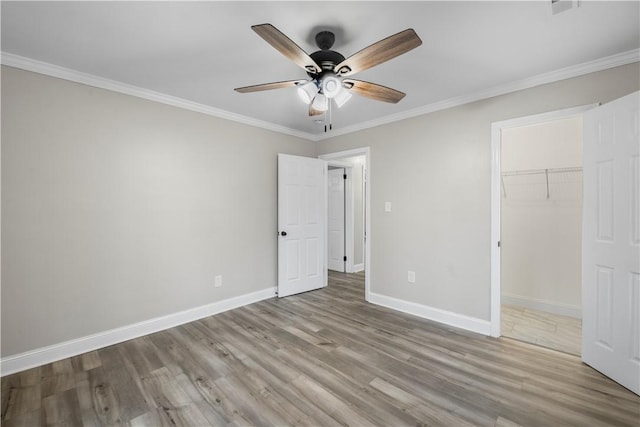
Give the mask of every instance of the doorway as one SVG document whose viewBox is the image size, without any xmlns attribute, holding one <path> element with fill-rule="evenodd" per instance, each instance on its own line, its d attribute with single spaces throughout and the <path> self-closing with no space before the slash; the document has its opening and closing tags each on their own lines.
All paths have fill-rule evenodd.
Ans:
<svg viewBox="0 0 640 427">
<path fill-rule="evenodd" d="M 369 147 L 327 154 L 319 156 L 320 159 L 327 161 L 327 167 L 335 170 L 344 169 L 344 174 L 347 178 L 344 182 L 344 216 L 345 220 L 344 233 L 344 249 L 346 258 L 344 270 L 347 274 L 358 274 L 361 281 L 364 276 L 365 300 L 368 300 L 371 283 L 370 276 L 370 209 L 369 202 L 370 198 L 369 177 L 370 172 L 369 161 Z M 329 212 L 327 230 L 334 228 L 329 222 L 329 215 L 339 217 L 340 211 L 332 212 L 331 196 L 328 196 L 328 208 Z M 333 242 L 336 248 L 340 248 L 340 237 Z M 328 235 L 328 249 L 332 244 L 332 236 Z M 327 259 L 331 259 L 332 255 L 328 253 Z M 337 176 L 341 172 L 332 172 Z M 328 175 L 331 176 L 331 170 L 328 170 Z M 327 186 L 331 186 L 331 178 Z M 328 195 L 332 191 L 328 189 Z"/>
<path fill-rule="evenodd" d="M 346 191 L 347 173 L 352 168 L 346 167 L 341 167 L 329 164 L 328 169 L 328 201 L 327 205 L 328 215 L 327 237 L 328 247 L 328 269 L 337 272 L 350 272 L 350 268 L 347 268 L 347 252 L 346 244 L 348 239 L 348 234 L 346 228 L 347 222 L 350 226 L 352 221 L 347 221 L 346 204 L 347 206 L 347 196 L 351 196 L 350 192 Z"/>
<path fill-rule="evenodd" d="M 581 353 L 581 298 L 582 166 L 582 117 L 576 116 L 504 129 L 501 136 L 501 272 L 501 332 L 503 336 L 577 355 Z"/>
<path fill-rule="evenodd" d="M 541 304 L 549 301 L 537 295 L 542 295 L 540 290 L 517 290 L 503 283 L 503 244 L 510 245 L 511 249 L 518 244 L 518 236 L 514 232 L 502 243 L 502 215 L 503 201 L 507 199 L 513 212 L 521 211 L 528 212 L 530 217 L 541 216 L 540 210 L 550 205 L 563 205 L 558 201 L 559 196 L 573 200 L 562 202 L 573 205 L 574 215 L 576 208 L 576 182 L 566 185 L 557 182 L 581 180 L 581 174 L 575 162 L 575 141 L 573 161 L 568 154 L 546 156 L 555 161 L 563 160 L 564 164 L 547 162 L 541 154 L 544 150 L 534 151 L 544 146 L 533 141 L 529 143 L 529 150 L 533 149 L 535 155 L 521 153 L 515 157 L 512 153 L 503 153 L 510 157 L 505 166 L 513 170 L 502 169 L 502 151 L 503 136 L 520 133 L 527 127 L 538 126 L 564 120 L 580 120 L 584 112 L 596 106 L 588 105 L 499 122 L 492 123 L 492 180 L 491 203 L 492 207 L 491 226 L 491 336 L 498 337 L 502 335 L 502 312 L 503 302 L 522 306 L 528 304 L 524 309 L 535 310 L 542 308 L 549 312 L 550 304 Z M 575 286 L 573 296 L 569 298 L 570 290 L 563 295 L 564 302 L 551 304 L 561 316 L 577 318 L 580 314 L 580 304 L 575 304 Z M 513 265 L 504 268 L 514 270 L 506 273 L 508 278 L 517 278 L 519 274 L 526 277 L 516 287 L 527 281 L 531 282 L 531 270 L 522 273 L 523 269 Z M 526 224 L 511 224 L 511 228 L 520 233 L 530 228 L 525 217 L 521 217 L 517 220 Z M 520 255 L 521 262 L 535 265 L 530 247 L 528 256 L 525 248 L 524 255 Z M 552 249 L 544 246 L 544 239 L 540 239 L 537 251 L 544 254 Z M 580 259 L 581 250 L 579 246 L 572 254 Z M 550 231 L 551 236 L 558 228 L 557 224 Z M 503 292 L 505 288 L 507 299 L 503 301 Z M 578 273 L 573 269 L 573 280 Z M 507 188 L 505 179 L 511 184 Z M 554 189 L 554 200 L 550 193 Z M 534 203 L 539 205 L 537 213 Z M 583 222 L 579 219 L 577 227 Z M 553 143 L 546 143 L 553 148 Z M 546 219 L 548 224 L 551 216 Z M 541 338 L 539 344 L 545 341 Z M 509 255 L 505 261 L 509 262 Z M 548 282 L 541 286 L 548 286 Z M 574 237 L 577 232 L 574 228 Z M 548 131 L 554 127 L 549 126 Z"/>
</svg>

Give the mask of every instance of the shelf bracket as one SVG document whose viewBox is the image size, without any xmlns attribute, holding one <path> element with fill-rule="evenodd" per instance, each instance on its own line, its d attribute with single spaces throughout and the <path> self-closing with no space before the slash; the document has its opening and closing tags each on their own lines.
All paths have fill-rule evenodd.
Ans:
<svg viewBox="0 0 640 427">
<path fill-rule="evenodd" d="M 506 189 L 504 182 L 504 176 L 501 175 L 501 183 L 504 196 L 505 200 L 507 198 Z"/>
<path fill-rule="evenodd" d="M 550 198 L 549 185 L 549 169 L 545 169 L 546 182 L 547 198 L 548 199 Z"/>
</svg>

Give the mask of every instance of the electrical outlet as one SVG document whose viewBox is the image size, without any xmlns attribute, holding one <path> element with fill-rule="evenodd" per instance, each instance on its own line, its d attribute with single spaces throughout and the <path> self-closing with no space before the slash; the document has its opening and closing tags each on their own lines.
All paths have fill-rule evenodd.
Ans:
<svg viewBox="0 0 640 427">
<path fill-rule="evenodd" d="M 216 275 L 214 279 L 214 287 L 221 287 L 222 285 L 222 276 L 220 275 Z"/>
<path fill-rule="evenodd" d="M 385 210 L 385 212 L 391 212 L 391 205 L 392 207 L 391 202 L 385 202 L 384 208 Z"/>
<path fill-rule="evenodd" d="M 413 271 L 408 271 L 408 283 L 415 283 L 416 281 L 415 272 Z"/>
</svg>

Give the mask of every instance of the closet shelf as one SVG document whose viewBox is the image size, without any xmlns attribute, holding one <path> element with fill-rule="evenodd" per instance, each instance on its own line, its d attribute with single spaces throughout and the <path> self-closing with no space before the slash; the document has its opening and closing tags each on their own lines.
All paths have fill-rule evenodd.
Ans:
<svg viewBox="0 0 640 427">
<path fill-rule="evenodd" d="M 563 168 L 536 169 L 513 171 L 508 171 L 502 172 L 502 176 L 532 175 L 539 174 L 561 173 L 574 172 L 581 172 L 583 167 L 565 167 Z"/>
<path fill-rule="evenodd" d="M 546 195 L 548 200 L 550 198 L 549 183 L 549 174 L 564 173 L 571 173 L 582 172 L 583 167 L 566 167 L 562 168 L 533 169 L 528 170 L 512 171 L 506 171 L 501 173 L 501 181 L 503 193 L 505 198 L 507 197 L 506 189 L 504 182 L 504 177 L 512 176 L 533 175 L 544 174 L 546 177 Z"/>
</svg>

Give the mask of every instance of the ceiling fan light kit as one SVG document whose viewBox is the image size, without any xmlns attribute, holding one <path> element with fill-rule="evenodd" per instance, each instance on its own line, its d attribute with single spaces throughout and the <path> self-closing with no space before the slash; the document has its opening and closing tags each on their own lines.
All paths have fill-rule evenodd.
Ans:
<svg viewBox="0 0 640 427">
<path fill-rule="evenodd" d="M 372 99 L 396 104 L 406 95 L 401 92 L 381 85 L 343 77 L 353 75 L 394 58 L 419 46 L 423 43 L 413 29 L 408 29 L 381 40 L 345 59 L 343 55 L 331 49 L 335 40 L 335 35 L 329 31 L 321 31 L 316 35 L 315 40 L 319 50 L 309 55 L 290 39 L 271 24 L 252 25 L 254 31 L 274 48 L 306 71 L 311 80 L 294 80 L 235 88 L 236 92 L 245 93 L 295 86 L 301 99 L 309 106 L 309 116 L 325 114 L 325 130 L 332 129 L 331 118 L 331 104 L 332 100 L 340 108 L 352 97 L 351 92 Z"/>
<path fill-rule="evenodd" d="M 342 82 L 335 74 L 331 73 L 325 73 L 320 79 L 321 83 L 322 91 L 327 98 L 335 98 L 342 89 Z"/>
<path fill-rule="evenodd" d="M 344 89 L 339 92 L 333 99 L 339 109 L 341 107 L 351 98 L 352 95 L 348 90 Z"/>
<path fill-rule="evenodd" d="M 308 81 L 299 85 L 297 90 L 299 96 L 307 105 L 311 103 L 313 99 L 319 90 L 315 82 L 311 81 Z"/>
<path fill-rule="evenodd" d="M 323 94 L 322 93 L 318 93 L 313 100 L 312 105 L 313 109 L 324 112 L 328 110 L 329 101 L 327 97 Z"/>
</svg>

